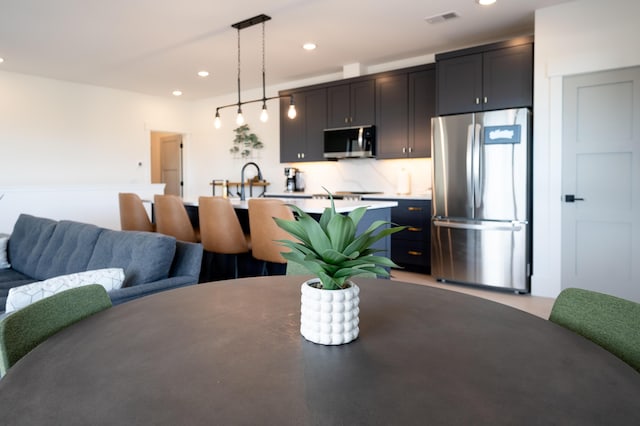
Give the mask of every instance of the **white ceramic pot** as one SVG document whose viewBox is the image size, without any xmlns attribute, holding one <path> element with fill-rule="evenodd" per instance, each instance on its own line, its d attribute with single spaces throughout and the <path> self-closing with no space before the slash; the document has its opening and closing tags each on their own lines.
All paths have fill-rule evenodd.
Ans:
<svg viewBox="0 0 640 426">
<path fill-rule="evenodd" d="M 350 286 L 344 289 L 336 290 L 326 290 L 315 288 L 312 284 L 321 282 L 317 277 L 303 283 L 301 287 L 301 333 L 305 339 L 315 343 L 326 345 L 338 345 L 348 343 L 357 338 L 359 333 L 359 287 L 354 283 L 349 281 Z"/>
</svg>

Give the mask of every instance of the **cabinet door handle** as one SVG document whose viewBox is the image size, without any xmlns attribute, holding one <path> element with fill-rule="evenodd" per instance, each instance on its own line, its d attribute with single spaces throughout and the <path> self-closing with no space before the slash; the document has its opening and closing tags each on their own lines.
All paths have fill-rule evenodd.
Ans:
<svg viewBox="0 0 640 426">
<path fill-rule="evenodd" d="M 305 154 L 303 153 L 301 153 L 301 158 L 304 159 L 305 158 Z"/>
<path fill-rule="evenodd" d="M 409 227 L 408 226 L 407 231 L 414 232 L 422 232 L 423 228 L 419 227 Z"/>
<path fill-rule="evenodd" d="M 408 150 L 409 153 L 412 153 L 412 147 L 409 147 Z"/>
<path fill-rule="evenodd" d="M 345 123 L 349 123 L 349 117 L 345 117 L 344 121 Z"/>
<path fill-rule="evenodd" d="M 475 98 L 475 102 L 477 105 L 480 104 L 480 99 L 479 98 Z"/>
<path fill-rule="evenodd" d="M 422 252 L 418 251 L 411 250 L 407 252 L 410 255 L 417 256 L 421 256 L 422 254 Z"/>
<path fill-rule="evenodd" d="M 403 147 L 402 149 L 402 153 L 406 153 L 406 147 Z"/>
<path fill-rule="evenodd" d="M 484 100 L 485 105 L 488 101 L 488 99 L 485 95 Z"/>
<path fill-rule="evenodd" d="M 420 207 L 408 207 L 408 211 L 421 211 L 424 210 Z"/>
</svg>

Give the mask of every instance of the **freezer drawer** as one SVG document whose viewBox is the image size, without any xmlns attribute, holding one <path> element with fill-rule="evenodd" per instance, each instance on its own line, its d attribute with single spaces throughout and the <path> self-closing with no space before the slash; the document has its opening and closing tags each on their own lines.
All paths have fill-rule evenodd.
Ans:
<svg viewBox="0 0 640 426">
<path fill-rule="evenodd" d="M 463 283 L 484 285 L 511 289 L 521 292 L 530 292 L 530 251 L 527 237 L 529 232 L 528 224 L 516 222 L 460 221 L 443 220 L 434 218 L 431 225 L 432 236 L 431 241 L 431 274 L 437 279 Z"/>
</svg>

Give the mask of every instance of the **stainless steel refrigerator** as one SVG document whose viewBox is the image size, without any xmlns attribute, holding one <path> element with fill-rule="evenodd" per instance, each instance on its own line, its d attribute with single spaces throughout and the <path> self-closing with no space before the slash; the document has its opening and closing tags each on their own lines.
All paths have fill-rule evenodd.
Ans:
<svg viewBox="0 0 640 426">
<path fill-rule="evenodd" d="M 431 270 L 434 277 L 439 280 L 506 288 L 518 292 L 530 292 L 531 253 L 531 111 L 525 108 L 432 118 L 433 189 L 431 229 Z"/>
</svg>

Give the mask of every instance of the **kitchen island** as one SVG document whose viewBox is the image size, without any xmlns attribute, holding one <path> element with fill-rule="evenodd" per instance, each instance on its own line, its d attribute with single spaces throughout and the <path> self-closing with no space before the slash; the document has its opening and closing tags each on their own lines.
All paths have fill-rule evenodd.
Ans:
<svg viewBox="0 0 640 426">
<path fill-rule="evenodd" d="M 399 204 L 395 201 L 353 200 L 334 200 L 337 213 L 346 214 L 360 207 L 367 207 L 367 211 L 359 222 L 357 229 L 358 234 L 364 232 L 373 222 L 381 220 L 391 222 L 391 209 Z M 203 271 L 200 282 L 229 278 L 228 256 L 222 255 L 215 255 L 205 252 L 205 258 L 209 264 L 215 263 L 213 270 Z M 331 206 L 331 200 L 325 199 L 280 198 L 284 203 L 294 205 L 310 215 L 317 220 L 325 209 Z M 230 199 L 244 232 L 250 233 L 248 214 L 248 202 L 235 198 Z M 262 268 L 255 268 L 255 261 L 249 255 L 239 257 L 239 268 L 242 275 L 247 276 L 256 275 L 255 271 Z M 379 250 L 379 255 L 393 258 L 391 251 L 391 238 L 387 236 L 373 244 L 372 248 Z M 199 222 L 198 207 L 198 200 L 186 198 L 184 203 L 190 218 L 195 227 Z"/>
</svg>

